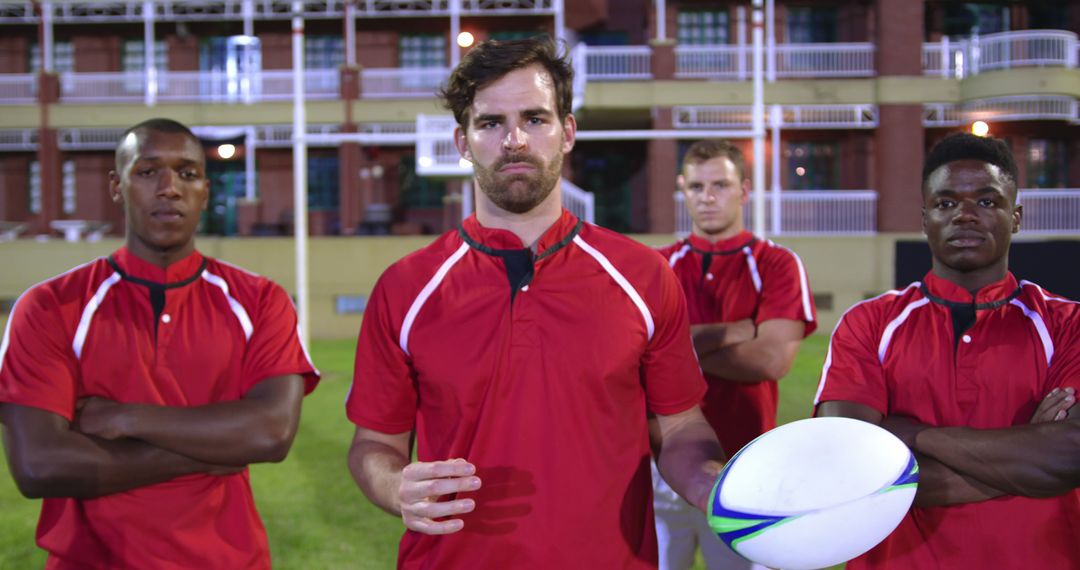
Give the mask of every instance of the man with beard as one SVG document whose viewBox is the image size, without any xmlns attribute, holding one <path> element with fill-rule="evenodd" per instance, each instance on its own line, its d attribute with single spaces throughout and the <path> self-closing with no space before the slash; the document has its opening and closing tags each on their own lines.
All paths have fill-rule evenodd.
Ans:
<svg viewBox="0 0 1080 570">
<path fill-rule="evenodd" d="M 1080 568 L 1077 544 L 1080 525 L 1080 414 L 1073 405 L 1080 380 L 1080 305 L 1049 293 L 1030 281 L 1019 281 L 1007 270 L 1011 235 L 1019 230 L 1023 211 L 1017 203 L 1017 168 L 1005 142 L 958 133 L 944 139 L 930 151 L 923 169 L 922 221 L 932 256 L 932 268 L 923 281 L 855 305 L 843 316 L 832 337 L 816 400 L 818 416 L 849 416 L 880 425 L 897 434 L 916 454 L 921 472 L 915 507 L 884 542 L 846 567 L 850 568 Z"/>
<path fill-rule="evenodd" d="M 740 149 L 728 141 L 702 140 L 688 147 L 677 183 L 693 223 L 690 236 L 660 250 L 678 278 L 686 296 L 695 349 L 709 387 L 702 408 L 727 454 L 734 454 L 753 439 L 776 426 L 778 398 L 777 380 L 788 373 L 803 338 L 816 328 L 815 312 L 807 278 L 801 260 L 795 253 L 768 240 L 758 239 L 743 227 L 743 209 L 749 198 L 750 182 L 745 175 L 745 159 Z M 753 567 L 714 537 L 705 516 L 674 494 L 658 474 L 653 474 L 661 570 L 685 570 L 692 566 L 697 545 L 701 548 L 707 567 L 713 570 Z"/>
<path fill-rule="evenodd" d="M 692 351 L 684 300 L 674 276 L 655 252 L 627 238 L 580 221 L 561 207 L 560 174 L 564 156 L 573 146 L 577 122 L 570 113 L 572 69 L 549 40 L 530 40 L 481 43 L 462 60 L 441 96 L 458 121 L 454 140 L 463 157 L 473 162 L 478 188 L 475 214 L 429 246 L 397 262 L 383 274 L 371 295 L 359 337 L 354 382 L 347 403 L 348 418 L 358 425 L 348 461 L 357 484 L 376 505 L 402 518 L 407 528 L 399 549 L 400 568 L 656 568 L 657 558 L 650 492 L 648 413 L 656 415 L 660 469 L 672 486 L 701 510 L 723 461 L 720 446 L 697 406 L 706 389 Z M 412 437 L 416 436 L 418 461 L 410 462 Z"/>
</svg>

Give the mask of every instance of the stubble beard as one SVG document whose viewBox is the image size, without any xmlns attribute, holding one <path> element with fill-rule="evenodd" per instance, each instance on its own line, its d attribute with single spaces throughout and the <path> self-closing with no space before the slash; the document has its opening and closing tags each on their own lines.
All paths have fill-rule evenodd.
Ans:
<svg viewBox="0 0 1080 570">
<path fill-rule="evenodd" d="M 475 176 L 482 192 L 499 208 L 515 214 L 523 214 L 532 210 L 548 198 L 561 177 L 562 163 L 562 155 L 558 154 L 552 161 L 546 164 L 533 156 L 520 154 L 504 156 L 489 168 L 474 163 Z M 500 175 L 499 170 L 508 163 L 528 163 L 536 168 L 535 172 L 524 174 Z"/>
</svg>

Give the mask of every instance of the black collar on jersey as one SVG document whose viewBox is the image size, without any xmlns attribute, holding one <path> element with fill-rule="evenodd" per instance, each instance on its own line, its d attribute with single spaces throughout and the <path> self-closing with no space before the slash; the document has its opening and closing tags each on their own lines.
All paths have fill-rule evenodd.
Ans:
<svg viewBox="0 0 1080 570">
<path fill-rule="evenodd" d="M 165 304 L 165 290 L 182 287 L 192 283 L 201 277 L 207 266 L 207 259 L 204 257 L 200 266 L 191 277 L 172 283 L 160 283 L 136 277 L 131 276 L 121 269 L 113 257 L 109 256 L 106 262 L 125 280 L 146 287 L 148 291 L 154 316 L 154 328 L 156 337 L 160 317 L 164 310 Z"/>
<path fill-rule="evenodd" d="M 110 266 L 120 275 L 122 279 L 151 288 L 171 289 L 185 286 L 192 283 L 202 275 L 207 266 L 207 259 L 204 257 L 200 266 L 190 277 L 180 281 L 169 283 L 161 283 L 131 276 L 121 269 L 118 264 L 111 255 L 106 259 Z"/>
<path fill-rule="evenodd" d="M 685 239 L 685 243 L 690 246 L 691 250 L 696 253 L 704 255 L 728 255 L 740 252 L 744 248 L 753 244 L 757 240 L 756 236 L 751 235 L 746 242 L 731 249 L 719 251 L 714 251 L 701 249 L 694 246 L 689 238 Z"/>
<path fill-rule="evenodd" d="M 1005 305 L 1018 297 L 1022 293 L 1022 288 L 1018 286 L 1011 294 L 1004 298 L 989 302 L 983 303 L 972 303 L 952 301 L 938 297 L 930 293 L 926 284 L 922 283 L 920 286 L 920 292 L 931 301 L 937 304 L 950 308 L 972 308 L 975 310 L 984 310 L 995 309 Z"/>
<path fill-rule="evenodd" d="M 531 248 L 513 249 L 495 249 L 480 243 L 469 236 L 462 225 L 458 227 L 458 232 L 462 239 L 471 247 L 488 255 L 499 257 L 503 259 L 510 287 L 511 303 L 512 303 L 518 291 L 529 284 L 534 275 L 534 263 L 539 261 L 553 254 L 569 244 L 580 231 L 584 223 L 579 219 L 573 229 L 561 240 L 534 257 Z"/>
</svg>

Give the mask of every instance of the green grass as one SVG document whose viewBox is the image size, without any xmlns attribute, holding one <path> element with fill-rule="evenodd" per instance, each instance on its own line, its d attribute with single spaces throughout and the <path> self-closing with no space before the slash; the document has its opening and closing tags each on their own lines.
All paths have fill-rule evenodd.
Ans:
<svg viewBox="0 0 1080 570">
<path fill-rule="evenodd" d="M 375 508 L 359 492 L 348 471 L 345 459 L 353 428 L 344 415 L 344 399 L 351 381 L 354 341 L 318 341 L 313 344 L 313 358 L 324 375 L 320 387 L 306 399 L 300 430 L 288 459 L 280 464 L 253 466 L 252 477 L 257 504 L 268 531 L 275 567 L 283 569 L 325 568 L 376 569 L 393 568 L 402 527 L 399 520 Z M 34 545 L 34 531 L 40 504 L 19 496 L 10 477 L 0 475 L 0 568 L 41 568 L 46 556 Z M 823 336 L 811 336 L 804 344 L 791 373 L 781 382 L 779 418 L 784 423 L 808 416 L 825 352 L 827 339 Z"/>
</svg>

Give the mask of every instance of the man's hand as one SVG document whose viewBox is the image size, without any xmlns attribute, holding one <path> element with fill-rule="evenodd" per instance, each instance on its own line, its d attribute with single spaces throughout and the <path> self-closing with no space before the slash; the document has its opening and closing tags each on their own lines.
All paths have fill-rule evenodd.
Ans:
<svg viewBox="0 0 1080 570">
<path fill-rule="evenodd" d="M 460 531 L 465 524 L 461 519 L 435 520 L 440 518 L 463 514 L 474 510 L 476 502 L 470 498 L 439 502 L 441 496 L 480 489 L 481 484 L 474 465 L 459 458 L 445 461 L 431 462 L 414 462 L 404 467 L 398 493 L 401 515 L 406 527 L 417 532 L 434 535 L 448 534 Z"/>
<path fill-rule="evenodd" d="M 1040 403 L 1033 415 L 1029 423 L 1033 424 L 1064 420 L 1068 414 L 1068 410 L 1074 405 L 1076 401 L 1074 388 L 1069 387 L 1065 388 L 1054 388 Z"/>
<path fill-rule="evenodd" d="M 756 327 L 752 319 L 747 318 L 737 321 L 721 323 L 703 323 L 690 326 L 695 352 L 700 356 L 709 352 L 715 351 L 724 347 L 753 339 L 756 333 Z"/>
<path fill-rule="evenodd" d="M 916 439 L 918 434 L 929 427 L 904 416 L 888 416 L 882 421 L 880 425 L 898 438 L 912 451 L 916 451 Z"/>
<path fill-rule="evenodd" d="M 71 425 L 72 429 L 81 433 L 109 440 L 114 440 L 127 437 L 123 425 L 125 405 L 115 401 L 99 397 L 87 397 L 79 400 L 76 404 L 76 415 Z"/>
</svg>

